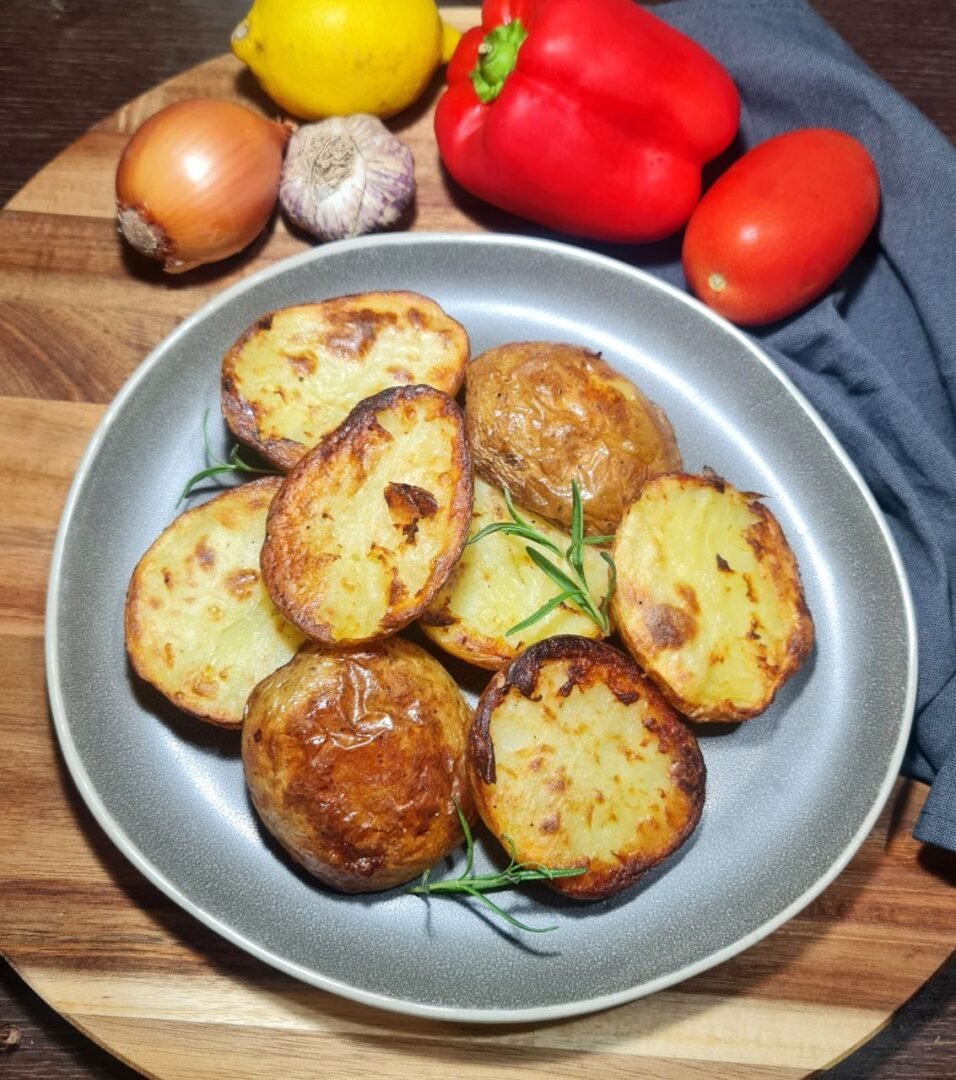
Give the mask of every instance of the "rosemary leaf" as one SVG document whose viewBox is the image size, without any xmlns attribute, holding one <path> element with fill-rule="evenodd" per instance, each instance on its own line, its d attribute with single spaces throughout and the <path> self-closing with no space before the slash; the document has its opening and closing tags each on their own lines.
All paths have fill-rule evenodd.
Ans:
<svg viewBox="0 0 956 1080">
<path fill-rule="evenodd" d="M 616 586 L 617 576 L 616 564 L 611 556 L 606 552 L 601 551 L 600 555 L 609 567 L 609 576 L 607 590 L 600 606 L 600 611 L 607 627 L 610 627 L 609 607 L 610 599 Z"/>
<path fill-rule="evenodd" d="M 467 879 L 471 874 L 473 866 L 474 846 L 472 833 L 467 819 L 461 810 L 457 801 L 453 797 L 453 801 L 466 844 L 466 866 L 459 880 Z"/>
<path fill-rule="evenodd" d="M 464 890 L 510 925 L 522 931 L 534 933 L 544 933 L 553 931 L 557 929 L 556 925 L 540 927 L 534 927 L 522 922 L 511 915 L 494 902 L 486 895 L 474 888 Z"/>
<path fill-rule="evenodd" d="M 240 455 L 240 447 L 238 443 L 233 446 L 226 462 L 222 461 L 213 453 L 209 444 L 207 429 L 209 410 L 207 409 L 203 416 L 202 435 L 205 454 L 211 465 L 193 475 L 186 483 L 178 501 L 181 502 L 189 496 L 196 485 L 207 478 L 230 472 L 243 472 L 264 475 L 281 475 L 277 470 L 253 466 L 245 461 Z"/>
<path fill-rule="evenodd" d="M 218 461 L 211 449 L 208 437 L 208 420 L 210 411 L 208 408 L 204 411 L 202 423 L 202 438 L 206 459 L 214 461 Z"/>
<path fill-rule="evenodd" d="M 228 472 L 235 472 L 235 467 L 229 464 L 223 463 L 211 466 L 193 475 L 186 483 L 178 501 L 181 502 L 187 498 L 191 493 L 194 487 L 205 479 Z"/>
<path fill-rule="evenodd" d="M 535 548 L 527 547 L 526 552 L 532 560 L 548 577 L 562 588 L 574 594 L 581 593 L 581 586 L 539 551 Z"/>
<path fill-rule="evenodd" d="M 488 535 L 498 532 L 502 532 L 528 540 L 546 548 L 557 555 L 561 555 L 561 550 L 545 536 L 531 526 L 521 525 L 509 522 L 495 522 L 484 527 L 476 534 L 467 540 L 466 546 L 476 543 Z"/>
<path fill-rule="evenodd" d="M 566 600 L 573 597 L 573 593 L 565 590 L 548 601 L 527 618 L 505 631 L 505 636 L 511 636 L 532 625 L 541 619 Z"/>
<path fill-rule="evenodd" d="M 476 543 L 487 536 L 499 532 L 528 541 L 536 546 L 524 548 L 533 563 L 561 588 L 561 593 L 553 597 L 529 616 L 507 630 L 504 636 L 510 636 L 536 623 L 565 601 L 570 601 L 587 616 L 606 634 L 611 630 L 607 611 L 610 594 L 616 575 L 611 558 L 605 551 L 600 555 L 613 569 L 608 589 L 599 606 L 595 606 L 587 581 L 584 560 L 584 545 L 600 544 L 613 540 L 613 536 L 586 537 L 584 530 L 584 508 L 577 480 L 572 480 L 572 517 L 570 544 L 564 552 L 543 533 L 519 514 L 506 487 L 501 489 L 511 521 L 496 521 L 485 526 L 466 541 L 468 545 Z M 566 563 L 571 575 L 546 556 L 540 548 Z"/>
<path fill-rule="evenodd" d="M 533 562 L 559 586 L 570 593 L 569 599 L 605 632 L 609 630 L 609 624 L 606 618 L 594 605 L 586 589 L 586 582 L 583 587 L 575 582 L 563 571 L 535 549 L 528 547 L 526 551 Z"/>
<path fill-rule="evenodd" d="M 573 478 L 571 484 L 572 494 L 571 543 L 567 553 L 567 560 L 574 570 L 581 582 L 586 581 L 583 563 L 583 550 L 584 526 L 583 505 L 578 484 Z"/>
<path fill-rule="evenodd" d="M 515 523 L 530 529 L 534 528 L 530 524 L 517 513 L 512 501 L 509 489 L 503 485 L 502 490 L 503 496 L 509 513 Z"/>
</svg>

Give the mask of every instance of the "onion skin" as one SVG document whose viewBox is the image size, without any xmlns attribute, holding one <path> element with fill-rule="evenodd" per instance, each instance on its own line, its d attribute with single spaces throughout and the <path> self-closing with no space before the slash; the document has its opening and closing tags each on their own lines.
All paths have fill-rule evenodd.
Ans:
<svg viewBox="0 0 956 1080">
<path fill-rule="evenodd" d="M 277 202 L 283 152 L 290 132 L 286 126 L 264 119 L 240 105 L 222 100 L 194 99 L 168 105 L 144 122 L 131 138 L 122 155 L 116 172 L 116 197 L 120 232 L 143 255 L 162 261 L 165 272 L 178 273 L 231 256 L 246 247 L 265 227 Z"/>
</svg>

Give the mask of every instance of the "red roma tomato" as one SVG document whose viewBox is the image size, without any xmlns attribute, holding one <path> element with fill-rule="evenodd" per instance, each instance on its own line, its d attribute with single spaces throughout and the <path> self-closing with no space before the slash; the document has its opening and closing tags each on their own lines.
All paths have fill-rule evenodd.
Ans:
<svg viewBox="0 0 956 1080">
<path fill-rule="evenodd" d="M 744 325 L 763 325 L 795 312 L 820 295 L 849 264 L 873 226 L 879 209 L 879 181 L 874 163 L 865 148 L 854 138 L 831 129 L 800 129 L 774 137 L 752 148 L 718 179 L 696 207 L 687 226 L 682 249 L 683 268 L 689 285 L 701 300 L 730 321 Z"/>
</svg>

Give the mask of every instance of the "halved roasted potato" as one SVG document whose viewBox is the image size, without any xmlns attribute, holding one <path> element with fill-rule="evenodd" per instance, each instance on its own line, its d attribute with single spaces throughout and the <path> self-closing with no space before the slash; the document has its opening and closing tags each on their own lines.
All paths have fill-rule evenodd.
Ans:
<svg viewBox="0 0 956 1080">
<path fill-rule="evenodd" d="M 471 517 L 473 485 L 472 470 L 460 409 L 448 395 L 425 385 L 389 389 L 359 404 L 340 426 L 304 457 L 287 477 L 270 510 L 261 558 L 265 586 L 279 609 L 309 637 L 328 644 L 353 645 L 388 636 L 416 618 L 447 579 L 464 546 Z"/>
<path fill-rule="evenodd" d="M 483 668 L 496 670 L 532 643 L 557 634 L 575 634 L 596 639 L 604 636 L 598 624 L 567 600 L 532 625 L 510 636 L 506 633 L 559 594 L 562 590 L 536 566 L 527 552 L 530 541 L 498 531 L 466 546 L 450 577 L 418 620 L 430 640 L 451 654 Z M 511 519 L 501 490 L 476 477 L 470 537 L 474 537 L 486 525 Z M 599 608 L 609 588 L 609 567 L 593 545 L 584 548 L 585 573 L 594 607 Z M 570 545 L 570 536 L 535 514 L 521 510 L 522 517 L 563 551 Z M 556 557 L 538 544 L 530 544 L 553 562 Z"/>
<path fill-rule="evenodd" d="M 536 512 L 566 528 L 570 528 L 572 503 L 571 481 L 577 479 L 582 494 L 587 532 L 591 534 L 613 534 L 623 513 L 648 477 L 680 468 L 681 460 L 671 426 L 662 410 L 647 399 L 630 381 L 611 368 L 598 354 L 570 344 L 529 342 L 503 345 L 481 354 L 469 365 L 466 377 L 466 423 L 477 472 L 490 482 L 506 486 L 519 506 Z"/>
<path fill-rule="evenodd" d="M 713 472 L 702 475 L 672 474 L 649 481 L 622 520 L 613 550 L 619 579 L 612 600 L 616 625 L 627 648 L 676 709 L 697 721 L 740 721 L 757 715 L 767 708 L 784 682 L 799 669 L 814 643 L 813 623 L 804 599 L 797 562 L 776 519 L 755 494 L 740 492 Z"/>
<path fill-rule="evenodd" d="M 242 739 L 242 756 L 246 781 L 254 806 L 268 829 L 296 861 L 328 885 L 350 893 L 385 889 L 415 878 L 464 842 L 455 802 L 468 819 L 474 816 L 465 763 L 465 745 L 471 713 L 451 676 L 423 649 L 397 637 L 353 651 L 331 651 L 315 644 L 305 645 L 290 663 L 262 681 L 250 695 Z"/>
<path fill-rule="evenodd" d="M 125 605 L 125 638 L 129 657 L 135 671 L 179 707 L 204 720 L 227 727 L 240 727 L 247 695 L 262 678 L 289 660 L 304 640 L 304 635 L 277 611 L 262 584 L 259 559 L 269 505 L 281 484 L 281 478 L 267 477 L 234 488 L 178 516 L 147 550 L 132 574 Z"/>
<path fill-rule="evenodd" d="M 227 423 L 236 436 L 282 470 L 288 470 L 325 435 L 336 428 L 359 401 L 393 385 L 428 384 L 454 396 L 462 381 L 469 356 L 469 341 L 465 330 L 433 301 L 416 293 L 395 291 L 360 294 L 281 309 L 264 315 L 245 331 L 223 358 L 221 407 Z"/>
<path fill-rule="evenodd" d="M 549 884 L 558 892 L 584 899 L 602 899 L 628 888 L 647 870 L 675 851 L 693 832 L 703 808 L 706 769 L 694 736 L 631 659 L 609 645 L 574 636 L 558 636 L 534 644 L 494 677 L 479 701 L 469 737 L 468 760 L 478 812 L 489 829 L 518 860 L 551 868 L 586 867 L 584 875 L 553 879 Z"/>
</svg>

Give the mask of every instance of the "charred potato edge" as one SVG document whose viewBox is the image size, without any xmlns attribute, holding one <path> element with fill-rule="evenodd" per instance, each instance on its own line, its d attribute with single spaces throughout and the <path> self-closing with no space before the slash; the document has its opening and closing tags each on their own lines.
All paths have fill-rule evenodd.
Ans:
<svg viewBox="0 0 956 1080">
<path fill-rule="evenodd" d="M 609 690 L 625 705 L 637 697 L 633 688 L 636 683 L 643 693 L 672 715 L 671 721 L 692 736 L 694 752 L 684 754 L 674 781 L 691 796 L 692 813 L 672 844 L 655 858 L 625 862 L 600 890 L 592 891 L 582 884 L 588 875 L 554 880 L 549 886 L 564 895 L 583 900 L 604 899 L 632 886 L 649 870 L 669 857 L 683 845 L 698 826 L 705 800 L 706 766 L 692 732 L 651 681 L 629 656 L 605 642 L 571 635 L 558 635 L 533 644 L 493 676 L 478 702 L 468 736 L 467 761 L 483 784 L 496 784 L 496 763 L 490 725 L 493 712 L 512 687 L 529 700 L 533 700 L 540 666 L 548 660 L 578 660 L 586 664 L 594 660 L 610 669 L 618 686 L 608 681 Z M 475 805 L 484 821 L 486 807 L 483 789 L 472 781 Z M 666 734 L 652 726 L 651 730 L 666 746 Z M 579 860 L 576 865 L 589 865 Z"/>
<path fill-rule="evenodd" d="M 426 384 L 414 384 L 388 388 L 358 403 L 340 425 L 326 436 L 299 461 L 285 479 L 292 480 L 315 463 L 330 458 L 358 432 L 376 422 L 375 412 L 390 407 L 398 400 L 432 396 L 442 399 L 444 414 L 458 416 L 458 431 L 454 456 L 462 466 L 452 502 L 450 517 L 457 530 L 445 552 L 436 560 L 431 582 L 418 604 L 403 611 L 401 615 L 387 613 L 381 623 L 382 632 L 369 637 L 344 640 L 329 638 L 327 624 L 319 624 L 310 619 L 290 616 L 288 598 L 275 579 L 275 562 L 270 541 L 270 522 L 283 506 L 289 487 L 284 483 L 270 506 L 266 527 L 266 537 L 261 551 L 260 564 L 267 591 L 280 612 L 315 641 L 338 648 L 349 648 L 372 642 L 388 636 L 413 622 L 429 604 L 450 575 L 464 548 L 470 530 L 473 495 L 473 469 L 461 411 L 452 397 Z"/>
<path fill-rule="evenodd" d="M 748 508 L 775 532 L 782 542 L 779 550 L 784 553 L 796 587 L 796 624 L 785 646 L 787 662 L 781 669 L 776 684 L 761 705 L 748 708 L 736 706 L 725 700 L 720 706 L 687 708 L 689 703 L 673 690 L 665 679 L 650 669 L 645 672 L 671 706 L 688 719 L 700 723 L 723 722 L 740 722 L 752 719 L 766 711 L 774 701 L 778 692 L 801 667 L 812 650 L 816 638 L 812 616 L 806 604 L 802 581 L 796 557 L 776 517 L 760 500 L 766 497 L 758 493 L 740 490 L 708 466 L 699 474 L 677 471 L 654 478 L 671 477 L 705 482 L 723 495 L 726 486 L 732 487 L 748 500 Z M 629 631 L 615 593 L 611 595 L 610 607 L 616 629 L 628 652 L 644 670 L 641 652 Z M 643 490 L 631 505 L 640 501 Z"/>
<path fill-rule="evenodd" d="M 306 301 L 270 310 L 259 317 L 239 335 L 224 355 L 221 368 L 220 408 L 227 426 L 238 439 L 283 472 L 289 472 L 303 457 L 303 445 L 295 440 L 262 438 L 258 430 L 253 407 L 240 393 L 234 381 L 234 369 L 235 359 L 250 338 L 259 331 L 269 331 L 275 316 L 296 308 L 317 306 L 332 302 L 360 299 L 369 293 L 351 293 L 310 302 Z M 407 290 L 374 290 L 375 295 L 385 295 L 397 298 L 405 297 L 425 301 L 438 307 L 447 318 L 461 329 L 465 345 L 465 360 L 455 386 L 443 391 L 454 398 L 464 381 L 471 351 L 470 339 L 464 326 L 447 314 L 436 301 L 424 295 Z"/>
</svg>

